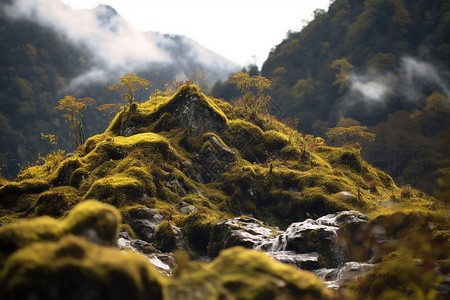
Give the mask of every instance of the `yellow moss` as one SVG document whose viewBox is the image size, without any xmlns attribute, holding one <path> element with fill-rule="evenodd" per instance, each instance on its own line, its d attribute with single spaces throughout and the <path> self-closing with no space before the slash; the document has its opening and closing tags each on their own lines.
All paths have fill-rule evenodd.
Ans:
<svg viewBox="0 0 450 300">
<path fill-rule="evenodd" d="M 18 182 L 12 182 L 0 187 L 0 208 L 2 208 L 12 212 L 24 212 L 28 210 L 35 202 L 37 198 L 39 193 L 43 192 L 49 189 L 50 185 L 47 181 L 34 179 L 28 179 Z"/>
<path fill-rule="evenodd" d="M 32 243 L 42 241 L 55 240 L 59 239 L 63 232 L 60 222 L 48 216 L 44 216 L 39 218 L 7 224 L 1 227 L 0 228 L 0 265 L 2 265 L 7 257 L 15 251 Z"/>
<path fill-rule="evenodd" d="M 0 299 L 11 299 L 17 297 L 25 299 L 35 297 L 42 299 L 82 299 L 91 294 L 94 299 L 163 299 L 163 279 L 154 268 L 150 265 L 145 257 L 132 253 L 123 253 L 116 249 L 98 246 L 78 237 L 68 236 L 57 242 L 51 242 L 37 243 L 18 251 L 8 259 L 0 275 Z"/>
<path fill-rule="evenodd" d="M 99 179 L 94 182 L 84 197 L 84 199 L 95 199 L 104 201 L 112 204 L 118 207 L 125 205 L 128 205 L 134 201 L 138 200 L 144 196 L 145 189 L 140 180 L 120 174 L 116 174 L 108 177 Z"/>
<path fill-rule="evenodd" d="M 65 187 L 58 187 L 40 194 L 34 206 L 34 211 L 35 215 L 48 215 L 54 217 L 60 217 L 68 211 L 77 203 L 81 200 L 81 197 L 77 195 L 77 190 L 72 187 L 63 186 Z"/>
<path fill-rule="evenodd" d="M 168 105 L 171 103 L 169 102 L 174 100 L 172 99 L 176 99 L 182 95 L 198 95 L 199 100 L 205 105 L 212 108 L 215 113 L 220 116 L 225 123 L 227 123 L 228 119 L 224 113 L 213 100 L 203 94 L 198 86 L 194 84 L 190 84 L 188 85 L 184 85 L 179 88 L 176 93 L 172 96 L 171 100 L 169 100 Z"/>
<path fill-rule="evenodd" d="M 111 245 L 116 244 L 118 231 L 119 226 L 121 222 L 121 216 L 117 209 L 113 206 L 95 201 L 83 201 L 72 209 L 68 215 L 63 221 L 64 232 L 84 236 L 100 244 Z"/>
<path fill-rule="evenodd" d="M 62 155 L 58 153 L 59 154 L 50 154 L 44 157 L 40 157 L 35 166 L 32 166 L 23 170 L 19 173 L 17 177 L 17 181 L 29 180 L 30 179 L 41 180 L 48 177 L 51 177 L 52 174 L 67 157 Z"/>
<path fill-rule="evenodd" d="M 271 130 L 264 132 L 262 137 L 264 145 L 268 150 L 273 151 L 279 150 L 289 144 L 289 138 L 284 134 L 280 132 L 274 130 Z"/>
<path fill-rule="evenodd" d="M 329 299 L 330 294 L 324 287 L 323 282 L 314 274 L 274 261 L 262 252 L 249 250 L 239 247 L 235 247 L 223 251 L 213 262 L 207 265 L 192 262 L 186 263 L 178 271 L 169 285 L 169 293 L 176 295 L 185 295 L 185 298 L 195 298 L 196 291 L 202 291 L 207 299 L 220 299 L 228 295 L 232 295 L 237 299 Z"/>
<path fill-rule="evenodd" d="M 189 246 L 195 254 L 206 255 L 208 251 L 208 245 L 210 238 L 211 231 L 217 219 L 216 217 L 208 213 L 194 212 L 185 217 L 176 223 L 181 228 Z"/>
<path fill-rule="evenodd" d="M 282 148 L 280 152 L 281 158 L 281 159 L 286 160 L 300 160 L 302 156 L 302 151 L 298 146 L 292 145 L 286 145 L 286 146 Z"/>
<path fill-rule="evenodd" d="M 122 127 L 127 123 L 125 122 L 139 124 L 138 133 L 149 130 L 162 131 L 169 131 L 174 120 L 172 113 L 179 104 L 179 100 L 188 97 L 195 96 L 201 105 L 210 109 L 218 119 L 218 122 L 225 126 L 228 120 L 226 116 L 213 100 L 210 99 L 201 92 L 198 86 L 191 84 L 181 86 L 173 96 L 169 97 L 158 97 L 138 106 L 135 112 L 124 111 L 115 118 L 107 130 L 110 133 L 117 134 Z"/>
<path fill-rule="evenodd" d="M 153 237 L 155 245 L 159 250 L 167 252 L 173 251 L 176 247 L 176 243 L 175 239 L 176 237 L 170 221 L 164 220 L 158 227 Z"/>
<path fill-rule="evenodd" d="M 4 263 L 4 259 L 17 250 L 37 242 L 44 241 L 54 241 L 59 239 L 64 235 L 70 233 L 83 236 L 100 244 L 113 245 L 116 243 L 118 230 L 121 218 L 119 212 L 113 207 L 109 205 L 94 201 L 85 201 L 73 208 L 65 219 L 58 221 L 50 217 L 46 216 L 41 217 L 8 224 L 0 227 L 0 264 Z"/>
</svg>

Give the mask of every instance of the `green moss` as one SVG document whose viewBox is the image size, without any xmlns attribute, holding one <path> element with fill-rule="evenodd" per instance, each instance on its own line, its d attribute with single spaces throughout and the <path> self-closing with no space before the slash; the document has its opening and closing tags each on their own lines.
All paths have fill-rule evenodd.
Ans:
<svg viewBox="0 0 450 300">
<path fill-rule="evenodd" d="M 145 189 L 141 182 L 137 179 L 119 174 L 96 180 L 84 197 L 86 199 L 96 199 L 104 201 L 119 207 L 125 205 L 129 205 L 143 197 Z"/>
<path fill-rule="evenodd" d="M 173 115 L 183 103 L 181 103 L 187 99 L 195 98 L 201 106 L 210 112 L 210 117 L 214 118 L 218 126 L 224 128 L 228 121 L 226 116 L 221 109 L 217 106 L 215 102 L 204 95 L 196 85 L 189 84 L 181 86 L 174 95 L 167 97 L 159 97 L 155 99 L 151 99 L 147 102 L 138 106 L 135 112 L 124 111 L 115 118 L 107 130 L 108 133 L 118 135 L 120 129 L 125 127 L 130 124 L 136 125 L 134 129 L 138 134 L 149 130 L 157 132 L 164 131 L 170 131 L 177 123 Z"/>
<path fill-rule="evenodd" d="M 262 136 L 263 136 L 263 132 L 261 128 L 249 122 L 243 120 L 237 119 L 239 120 L 233 120 L 228 123 L 229 127 L 223 132 L 222 136 L 225 142 L 229 145 L 239 150 L 242 157 L 243 158 L 251 162 L 264 162 L 268 157 L 268 151 L 264 146 Z"/>
<path fill-rule="evenodd" d="M 48 216 L 45 216 L 4 225 L 0 229 L 0 265 L 11 254 L 17 250 L 37 242 L 46 241 L 54 241 L 59 239 L 66 234 L 70 233 L 83 236 L 99 244 L 114 245 L 117 239 L 118 228 L 121 220 L 119 212 L 113 207 L 109 205 L 94 201 L 84 201 L 73 208 L 65 219 L 58 221 Z"/>
<path fill-rule="evenodd" d="M 221 299 L 230 295 L 238 299 L 327 299 L 330 295 L 325 289 L 321 280 L 311 273 L 303 271 L 291 266 L 274 261 L 262 252 L 249 250 L 239 247 L 235 247 L 223 251 L 213 262 L 207 265 L 192 262 L 179 269 L 168 287 L 171 295 L 182 295 L 186 298 L 195 298 L 196 292 L 201 291 L 206 299 Z"/>
<path fill-rule="evenodd" d="M 50 154 L 44 157 L 39 156 L 39 158 L 35 165 L 25 169 L 20 172 L 17 177 L 17 181 L 30 180 L 28 179 L 42 180 L 45 178 L 50 178 L 54 176 L 53 174 L 60 164 L 64 162 L 67 157 L 59 154 Z"/>
<path fill-rule="evenodd" d="M 210 238 L 211 231 L 214 226 L 216 219 L 212 215 L 205 213 L 197 212 L 193 212 L 179 222 L 177 225 L 181 228 L 184 235 L 187 240 L 188 245 L 195 254 L 203 255 L 207 255 L 207 249 Z"/>
<path fill-rule="evenodd" d="M 48 215 L 54 217 L 59 217 L 68 211 L 77 203 L 82 199 L 77 194 L 77 189 L 70 187 L 59 187 L 51 190 L 40 194 L 34 206 L 34 211 L 35 215 L 39 216 L 44 215 Z"/>
<path fill-rule="evenodd" d="M 339 155 L 336 159 L 332 160 L 331 163 L 336 166 L 341 166 L 350 168 L 357 172 L 361 172 L 362 171 L 362 167 L 361 158 L 359 154 L 353 151 L 344 151 L 343 153 Z"/>
<path fill-rule="evenodd" d="M 274 130 L 270 130 L 263 133 L 263 142 L 265 147 L 270 151 L 274 151 L 281 150 L 281 149 L 289 144 L 289 137 L 284 134 L 280 132 Z"/>
<path fill-rule="evenodd" d="M 59 167 L 56 170 L 52 176 L 51 180 L 50 178 L 50 183 L 55 186 L 60 186 L 69 185 L 71 177 L 74 171 L 82 166 L 81 162 L 79 161 L 78 157 L 72 157 L 74 158 L 69 158 L 60 163 Z"/>
<path fill-rule="evenodd" d="M 50 188 L 50 184 L 43 180 L 30 179 L 26 179 L 19 182 L 12 182 L 0 187 L 0 208 L 10 210 L 16 212 L 23 212 L 29 209 L 33 205 L 37 198 L 37 194 L 38 194 L 47 190 Z"/>
<path fill-rule="evenodd" d="M 400 250 L 389 254 L 384 257 L 382 262 L 374 266 L 374 268 L 356 282 L 346 284 L 347 288 L 346 294 L 353 294 L 361 299 L 392 299 L 396 298 L 403 299 L 421 299 L 425 295 L 433 295 L 433 299 L 446 299 L 445 294 L 436 294 L 436 286 L 442 283 L 442 276 L 436 272 L 435 265 L 435 260 L 430 252 L 431 248 L 428 243 L 422 240 L 421 243 L 416 244 L 414 249 L 400 247 Z M 415 256 L 421 253 L 423 254 L 428 252 L 428 256 Z"/>
<path fill-rule="evenodd" d="M 83 201 L 72 209 L 69 214 L 64 220 L 62 225 L 65 232 L 83 236 L 99 244 L 110 245 L 115 245 L 117 240 L 118 229 L 121 222 L 121 216 L 116 207 L 95 201 Z"/>
<path fill-rule="evenodd" d="M 138 239 L 138 236 L 130 226 L 130 225 L 122 223 L 119 228 L 119 232 L 126 232 L 132 240 L 133 239 Z"/>
<path fill-rule="evenodd" d="M 51 242 L 37 243 L 16 252 L 8 259 L 0 275 L 0 299 L 27 299 L 36 297 L 40 299 L 84 299 L 89 295 L 90 299 L 163 299 L 163 280 L 156 270 L 148 264 L 147 259 L 133 253 L 123 253 L 115 249 L 97 246 L 83 239 L 72 236 L 68 236 L 57 242 Z"/>
<path fill-rule="evenodd" d="M 246 147 L 256 143 L 261 143 L 262 139 L 263 132 L 261 128 L 249 122 L 243 120 L 237 119 L 239 120 L 233 120 L 228 123 L 228 128 L 223 134 L 225 141 L 232 146 L 240 150 Z"/>
<path fill-rule="evenodd" d="M 176 247 L 176 236 L 173 228 L 170 221 L 164 220 L 158 227 L 158 228 L 153 237 L 156 247 L 162 251 L 168 252 L 172 251 L 177 248 Z"/>
<path fill-rule="evenodd" d="M 197 85 L 190 84 L 188 85 L 184 85 L 179 88 L 176 93 L 172 96 L 167 105 L 170 106 L 171 102 L 175 99 L 180 98 L 184 95 L 196 95 L 203 105 L 204 105 L 211 108 L 214 112 L 217 115 L 221 118 L 224 123 L 227 123 L 228 120 L 226 116 L 216 103 L 216 101 L 211 100 L 211 99 L 203 94 L 200 89 Z"/>
<path fill-rule="evenodd" d="M 7 224 L 1 227 L 0 228 L 0 265 L 3 265 L 7 257 L 19 249 L 29 245 L 35 242 L 44 241 L 55 240 L 59 239 L 63 232 L 61 225 L 57 220 L 47 216 L 42 217 L 30 220 Z"/>
<path fill-rule="evenodd" d="M 89 172 L 87 169 L 87 168 L 82 167 L 77 169 L 72 173 L 72 174 L 69 181 L 69 185 L 73 187 L 78 189 L 81 185 L 83 181 L 84 180 L 89 177 Z"/>
<path fill-rule="evenodd" d="M 286 145 L 280 150 L 281 159 L 286 160 L 301 160 L 303 154 L 299 147 L 294 145 Z"/>
</svg>

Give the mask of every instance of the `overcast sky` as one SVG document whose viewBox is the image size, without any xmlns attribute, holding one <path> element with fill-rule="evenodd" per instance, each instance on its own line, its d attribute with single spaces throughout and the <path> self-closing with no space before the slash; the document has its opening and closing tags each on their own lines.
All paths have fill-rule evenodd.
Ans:
<svg viewBox="0 0 450 300">
<path fill-rule="evenodd" d="M 330 0 L 190 0 L 125 0 L 62 0 L 75 9 L 92 8 L 101 3 L 111 5 L 129 22 L 139 30 L 144 31 L 151 30 L 163 33 L 178 34 L 188 36 L 210 49 L 241 65 L 245 65 L 254 62 L 252 58 L 255 55 L 257 64 L 262 64 L 271 49 L 282 41 L 289 30 L 298 31 L 305 25 L 305 21 L 312 20 L 314 10 L 318 8 L 327 9 L 329 4 Z"/>
</svg>

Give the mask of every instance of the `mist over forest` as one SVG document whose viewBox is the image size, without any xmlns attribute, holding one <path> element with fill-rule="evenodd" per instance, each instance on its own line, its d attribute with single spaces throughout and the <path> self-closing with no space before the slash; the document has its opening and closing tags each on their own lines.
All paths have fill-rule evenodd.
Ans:
<svg viewBox="0 0 450 300">
<path fill-rule="evenodd" d="M 139 32 L 111 6 L 100 4 L 92 9 L 75 9 L 58 0 L 0 0 L 0 299 L 160 299 L 164 300 L 205 299 L 418 299 L 442 300 L 450 298 L 450 0 L 332 0 L 327 10 L 315 9 L 314 18 L 298 31 L 289 31 L 281 43 L 275 44 L 262 65 L 240 66 L 185 36 L 153 31 Z"/>
</svg>

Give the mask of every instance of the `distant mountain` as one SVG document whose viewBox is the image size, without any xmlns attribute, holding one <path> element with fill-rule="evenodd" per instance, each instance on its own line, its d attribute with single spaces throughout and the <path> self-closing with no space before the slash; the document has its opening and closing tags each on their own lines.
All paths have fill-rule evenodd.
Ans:
<svg viewBox="0 0 450 300">
<path fill-rule="evenodd" d="M 75 148 L 67 126 L 54 107 L 58 105 L 58 100 L 66 95 L 72 94 L 77 97 L 92 97 L 97 101 L 97 105 L 120 102 L 118 95 L 107 90 L 108 86 L 114 83 L 126 72 L 134 73 L 153 82 L 153 87 L 161 89 L 162 85 L 175 79 L 186 79 L 197 71 L 203 74 L 207 80 L 204 84 L 208 85 L 225 78 L 239 67 L 227 59 L 203 47 L 187 37 L 150 32 L 143 33 L 136 30 L 110 6 L 101 5 L 92 10 L 74 10 L 57 0 L 46 1 L 44 6 L 40 0 L 19 0 L 15 1 L 3 0 L 0 4 L 0 124 L 2 131 L 0 138 L 0 163 L 4 174 L 15 174 L 20 166 L 36 159 L 36 153 L 48 153 L 54 147 L 41 139 L 41 133 L 50 133 L 58 136 L 59 147 L 71 151 Z M 89 119 L 85 127 L 89 135 L 103 131 L 110 121 L 93 109 L 87 112 Z"/>
</svg>

